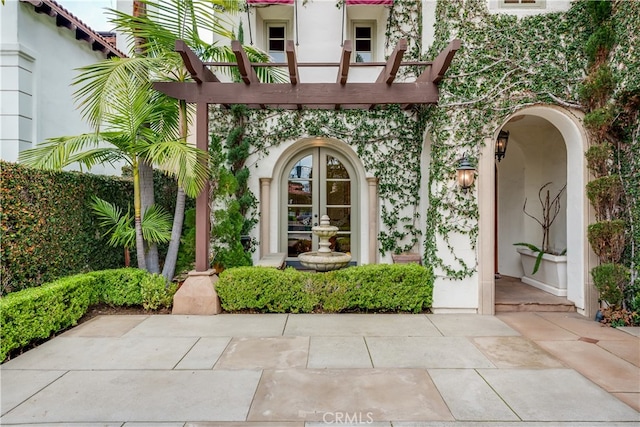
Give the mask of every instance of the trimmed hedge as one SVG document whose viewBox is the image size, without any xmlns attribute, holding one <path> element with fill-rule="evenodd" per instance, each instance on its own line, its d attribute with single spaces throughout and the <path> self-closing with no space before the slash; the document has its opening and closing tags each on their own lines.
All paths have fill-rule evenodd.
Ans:
<svg viewBox="0 0 640 427">
<path fill-rule="evenodd" d="M 23 347 L 35 340 L 48 338 L 52 334 L 74 325 L 87 311 L 91 304 L 106 303 L 114 306 L 129 305 L 141 305 L 146 309 L 157 309 L 171 304 L 174 288 L 166 289 L 164 279 L 159 275 L 152 275 L 143 270 L 127 268 L 101 271 L 67 277 L 41 286 L 11 293 L 0 299 L 0 360 L 4 360 L 11 350 Z"/>
<path fill-rule="evenodd" d="M 0 257 L 2 264 L 2 287 L 0 293 L 6 293 L 47 283 L 61 277 L 87 271 L 124 266 L 124 253 L 122 248 L 110 248 L 102 238 L 97 219 L 92 215 L 88 205 L 92 194 L 125 208 L 132 199 L 132 184 L 128 181 L 112 177 L 70 172 L 37 170 L 14 164 L 1 162 L 1 183 L 0 238 L 2 242 Z"/>
<path fill-rule="evenodd" d="M 356 311 L 394 311 L 419 312 L 430 307 L 432 303 L 433 287 L 434 278 L 431 269 L 414 264 L 380 264 L 352 267 L 325 273 L 313 273 L 300 271 L 290 268 L 283 270 L 259 267 L 242 267 L 227 269 L 220 275 L 216 288 L 223 308 L 228 311 L 252 310 L 262 312 L 276 312 L 307 313 L 315 311 L 333 312 Z"/>
<path fill-rule="evenodd" d="M 78 275 L 61 279 L 49 284 L 9 294 L 0 299 L 0 329 L 2 333 L 0 345 L 0 360 L 4 360 L 11 350 L 26 346 L 33 340 L 48 338 L 51 334 L 76 324 L 79 319 L 83 316 L 94 299 L 93 286 L 97 280 L 93 277 L 88 275 Z"/>
<path fill-rule="evenodd" d="M 0 162 L 0 242 L 0 295 L 43 284 L 65 276 L 90 271 L 124 267 L 124 248 L 112 248 L 107 243 L 107 238 L 101 237 L 104 232 L 90 208 L 91 197 L 96 196 L 115 204 L 125 210 L 133 203 L 133 187 L 130 179 L 73 172 L 38 170 L 7 162 Z M 174 180 L 156 171 L 154 177 L 154 190 L 157 204 L 173 214 L 176 200 L 177 186 Z M 166 252 L 166 243 L 159 248 L 161 255 Z M 132 258 L 131 263 L 135 265 L 135 251 L 131 251 Z M 187 199 L 187 207 L 193 205 L 193 199 Z"/>
</svg>

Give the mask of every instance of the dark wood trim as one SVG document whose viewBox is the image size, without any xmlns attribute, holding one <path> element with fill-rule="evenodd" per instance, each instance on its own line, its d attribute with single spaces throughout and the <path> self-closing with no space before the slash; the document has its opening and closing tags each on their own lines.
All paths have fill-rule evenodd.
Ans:
<svg viewBox="0 0 640 427">
<path fill-rule="evenodd" d="M 195 271 L 207 271 L 210 266 L 209 258 L 210 236 L 210 213 L 209 194 L 210 192 L 208 180 L 204 187 L 196 199 L 196 240 Z M 208 121 L 208 104 L 204 103 L 198 103 L 196 107 L 196 147 L 208 153 L 209 136 Z"/>
<path fill-rule="evenodd" d="M 296 57 L 295 48 L 293 40 L 286 40 L 286 50 L 287 64 L 289 73 L 290 83 L 294 85 L 298 84 L 298 66 Z"/>
<path fill-rule="evenodd" d="M 461 39 L 453 39 L 448 45 L 436 58 L 433 63 L 429 71 L 430 71 L 429 80 L 436 84 L 440 82 L 444 76 L 445 73 L 449 67 L 456 52 L 460 49 L 461 45 Z"/>
<path fill-rule="evenodd" d="M 185 66 L 189 72 L 193 80 L 199 83 L 206 82 L 220 82 L 220 81 L 209 68 L 207 68 L 192 50 L 187 45 L 183 40 L 176 40 L 175 45 L 175 51 L 179 53 Z"/>
<path fill-rule="evenodd" d="M 341 56 L 341 60 L 339 66 L 337 78 L 336 82 L 344 86 L 347 83 L 350 64 L 350 59 L 352 51 L 352 40 L 345 40 L 343 46 Z"/>
<path fill-rule="evenodd" d="M 348 83 L 344 85 L 336 83 L 302 83 L 294 86 L 289 84 L 273 83 L 267 83 L 252 85 L 247 84 L 207 82 L 199 84 L 187 82 L 155 82 L 153 88 L 176 99 L 181 99 L 191 103 L 197 103 L 204 102 L 212 104 L 244 104 L 254 108 L 251 104 L 264 105 L 282 105 L 293 104 L 311 108 L 318 105 L 329 104 L 337 105 L 348 104 L 366 106 L 373 105 L 406 103 L 413 104 L 433 104 L 438 102 L 438 89 L 434 83 L 426 82 L 397 83 L 393 85 L 374 83 Z"/>
<path fill-rule="evenodd" d="M 388 59 L 386 64 L 384 68 L 379 75 L 375 83 L 382 83 L 391 84 L 395 79 L 397 73 L 401 64 L 403 56 L 407 49 L 407 41 L 404 39 L 400 39 L 394 50 Z"/>
<path fill-rule="evenodd" d="M 233 40 L 231 44 L 232 50 L 236 56 L 238 69 L 242 80 L 246 85 L 250 85 L 252 83 L 259 83 L 257 76 L 254 69 L 253 69 L 246 53 L 242 47 L 241 43 L 237 40 Z"/>
</svg>

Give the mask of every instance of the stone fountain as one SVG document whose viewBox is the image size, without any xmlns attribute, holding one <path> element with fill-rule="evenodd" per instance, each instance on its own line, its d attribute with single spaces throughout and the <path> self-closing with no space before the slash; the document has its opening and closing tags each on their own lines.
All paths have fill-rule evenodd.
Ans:
<svg viewBox="0 0 640 427">
<path fill-rule="evenodd" d="M 330 219 L 327 215 L 323 215 L 320 221 L 320 225 L 312 227 L 312 233 L 319 237 L 319 249 L 316 251 L 301 253 L 298 256 L 300 263 L 304 266 L 317 271 L 324 272 L 339 269 L 345 267 L 351 259 L 351 255 L 340 252 L 332 252 L 330 248 L 331 243 L 329 239 L 337 234 L 338 227 L 330 225 Z"/>
</svg>

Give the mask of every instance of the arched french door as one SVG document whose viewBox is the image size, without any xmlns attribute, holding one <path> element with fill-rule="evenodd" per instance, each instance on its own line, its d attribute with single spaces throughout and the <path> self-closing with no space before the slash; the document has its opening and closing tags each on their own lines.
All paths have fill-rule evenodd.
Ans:
<svg viewBox="0 0 640 427">
<path fill-rule="evenodd" d="M 331 218 L 331 224 L 338 227 L 338 233 L 332 240 L 332 250 L 351 253 L 353 260 L 358 260 L 358 239 L 353 234 L 357 227 L 358 214 L 356 173 L 349 161 L 341 154 L 327 147 L 313 147 L 301 151 L 286 164 L 281 181 L 280 251 L 287 253 L 287 260 L 290 265 L 297 265 L 297 254 L 318 249 L 318 239 L 312 233 L 312 227 L 318 224 L 321 216 L 326 214 Z"/>
</svg>

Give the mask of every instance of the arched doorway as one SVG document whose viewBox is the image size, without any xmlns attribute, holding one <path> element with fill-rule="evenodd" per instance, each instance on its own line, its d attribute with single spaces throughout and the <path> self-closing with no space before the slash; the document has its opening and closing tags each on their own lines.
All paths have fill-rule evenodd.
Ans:
<svg viewBox="0 0 640 427">
<path fill-rule="evenodd" d="M 586 225 L 589 220 L 589 207 L 584 190 L 588 175 L 584 158 L 588 142 L 579 117 L 572 112 L 559 107 L 539 106 L 524 109 L 511 116 L 503 126 L 496 130 L 494 138 L 483 147 L 479 169 L 479 190 L 481 217 L 479 239 L 491 245 L 495 244 L 495 219 L 497 213 L 499 220 L 497 263 L 501 274 L 521 274 L 518 255 L 513 244 L 521 239 L 535 243 L 537 236 L 534 223 L 525 225 L 525 217 L 522 211 L 524 198 L 529 199 L 528 204 L 537 203 L 539 186 L 550 181 L 567 183 L 566 196 L 562 204 L 564 208 L 563 218 L 556 220 L 554 236 L 556 246 L 567 249 L 567 299 L 573 303 L 580 312 L 590 315 L 591 305 L 588 290 L 589 251 L 586 239 Z M 488 314 L 495 309 L 495 253 L 480 252 L 480 298 L 479 311 Z M 511 130 L 507 156 L 499 165 L 499 184 L 495 185 L 495 141 L 499 130 Z M 495 207 L 496 187 L 499 204 Z M 523 117 L 514 122 L 513 117 Z M 512 197 L 518 193 L 521 197 Z"/>
<path fill-rule="evenodd" d="M 356 260 L 358 253 L 357 247 L 353 233 L 357 226 L 358 213 L 353 195 L 357 195 L 357 183 L 354 169 L 346 158 L 336 151 L 326 147 L 316 147 L 303 150 L 295 155 L 285 166 L 281 182 L 281 215 L 280 252 L 286 252 L 288 264 L 296 265 L 298 254 L 318 249 L 318 239 L 312 232 L 312 227 L 318 225 L 321 215 L 329 215 L 332 225 L 338 227 L 338 233 L 332 240 L 332 250 L 350 253 Z"/>
<path fill-rule="evenodd" d="M 368 227 L 368 218 L 361 209 L 368 204 L 366 177 L 355 152 L 347 145 L 334 139 L 317 137 L 302 140 L 290 146 L 279 156 L 273 171 L 276 220 L 277 228 L 272 238 L 277 242 L 277 251 L 286 254 L 287 264 L 296 267 L 300 266 L 296 255 L 303 252 L 318 249 L 318 242 L 311 230 L 314 225 L 318 224 L 321 216 L 326 214 L 330 217 L 332 225 L 337 226 L 339 231 L 332 243 L 332 250 L 351 253 L 353 264 L 359 264 L 368 258 L 367 251 L 362 248 L 368 244 L 367 234 L 362 232 Z"/>
</svg>

